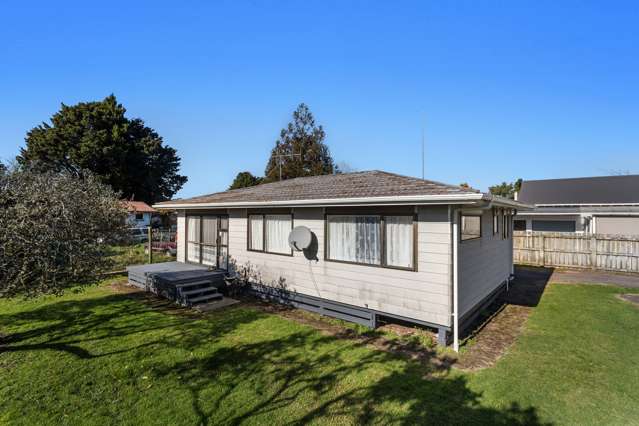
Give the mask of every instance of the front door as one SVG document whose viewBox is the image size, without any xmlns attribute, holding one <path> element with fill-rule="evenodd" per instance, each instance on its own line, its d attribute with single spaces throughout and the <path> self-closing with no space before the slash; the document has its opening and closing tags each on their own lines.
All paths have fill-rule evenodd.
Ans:
<svg viewBox="0 0 639 426">
<path fill-rule="evenodd" d="M 224 215 L 189 215 L 187 218 L 187 261 L 225 270 L 228 268 L 228 216 Z"/>
</svg>

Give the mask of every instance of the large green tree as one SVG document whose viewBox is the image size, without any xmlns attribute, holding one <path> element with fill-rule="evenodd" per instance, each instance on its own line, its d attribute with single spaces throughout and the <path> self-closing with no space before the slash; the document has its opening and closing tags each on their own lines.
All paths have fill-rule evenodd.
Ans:
<svg viewBox="0 0 639 426">
<path fill-rule="evenodd" d="M 61 109 L 51 117 L 50 123 L 44 123 L 30 130 L 25 138 L 26 144 L 17 159 L 19 164 L 41 171 L 65 171 L 80 178 L 87 169 L 124 197 L 145 201 L 149 203 L 170 199 L 186 182 L 187 178 L 179 174 L 180 160 L 175 149 L 165 145 L 161 136 L 138 118 L 129 118 L 125 116 L 126 109 L 118 102 L 113 94 L 101 101 L 95 102 L 84 102 L 70 106 L 62 104 Z"/>
<path fill-rule="evenodd" d="M 264 178 L 254 176 L 248 170 L 243 172 L 239 172 L 230 186 L 229 189 L 230 190 L 248 187 L 254 186 L 260 184 Z"/>
<path fill-rule="evenodd" d="M 336 169 L 328 147 L 324 142 L 325 133 L 321 125 L 316 125 L 314 117 L 307 105 L 301 103 L 293 113 L 293 120 L 281 131 L 280 136 L 272 150 L 265 172 L 265 181 L 269 182 L 288 179 L 297 177 L 332 174 Z"/>
<path fill-rule="evenodd" d="M 512 183 L 502 182 L 501 184 L 489 187 L 490 193 L 496 195 L 512 199 L 514 198 L 514 194 L 519 191 L 521 187 L 522 180 L 521 178 Z"/>
</svg>

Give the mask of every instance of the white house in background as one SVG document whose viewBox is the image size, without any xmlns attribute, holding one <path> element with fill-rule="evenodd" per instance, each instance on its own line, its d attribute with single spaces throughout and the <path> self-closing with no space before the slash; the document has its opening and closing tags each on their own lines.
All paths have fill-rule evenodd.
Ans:
<svg viewBox="0 0 639 426">
<path fill-rule="evenodd" d="M 535 205 L 534 210 L 520 213 L 515 217 L 514 230 L 612 234 L 639 234 L 639 175 L 613 176 L 523 181 L 520 190 L 516 196 L 516 200 Z"/>
<path fill-rule="evenodd" d="M 154 208 L 178 211 L 178 229 L 177 260 L 232 271 L 249 264 L 254 268 L 254 290 L 265 294 L 276 294 L 297 306 L 332 316 L 375 326 L 379 317 L 395 318 L 437 328 L 440 343 L 446 343 L 450 334 L 457 348 L 459 331 L 465 327 L 485 303 L 490 302 L 506 284 L 513 274 L 512 219 L 517 209 L 526 208 L 526 204 L 465 188 L 379 171 L 351 173 L 299 178 L 207 195 L 158 203 Z M 301 251 L 293 250 L 287 241 L 292 229 L 300 226 L 309 228 L 312 238 L 311 246 Z"/>
<path fill-rule="evenodd" d="M 151 225 L 153 215 L 157 213 L 157 210 L 156 210 L 144 202 L 140 201 L 135 201 L 123 200 L 122 202 L 127 210 L 128 214 L 126 221 L 128 226 L 138 228 L 147 227 Z"/>
</svg>

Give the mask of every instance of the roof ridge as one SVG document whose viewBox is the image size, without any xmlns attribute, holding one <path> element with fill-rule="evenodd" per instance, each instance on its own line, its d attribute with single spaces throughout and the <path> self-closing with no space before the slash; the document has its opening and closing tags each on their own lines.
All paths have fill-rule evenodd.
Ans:
<svg viewBox="0 0 639 426">
<path fill-rule="evenodd" d="M 432 183 L 446 187 L 464 190 L 464 191 L 469 192 L 478 193 L 483 191 L 470 187 L 469 186 L 469 191 L 465 188 L 460 185 L 455 185 L 442 182 L 430 179 L 426 179 L 405 175 L 400 174 L 381 170 L 374 170 L 374 171 L 385 174 L 399 177 L 412 179 L 424 182 Z"/>
</svg>

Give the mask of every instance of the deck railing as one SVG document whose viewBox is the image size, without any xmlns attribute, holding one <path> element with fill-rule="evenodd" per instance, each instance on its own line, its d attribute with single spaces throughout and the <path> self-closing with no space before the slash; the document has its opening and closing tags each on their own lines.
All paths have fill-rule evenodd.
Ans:
<svg viewBox="0 0 639 426">
<path fill-rule="evenodd" d="M 515 263 L 528 265 L 558 267 L 581 268 L 625 272 L 639 272 L 639 235 L 617 235 L 560 233 L 542 232 L 514 231 L 513 236 L 513 244 L 514 250 L 513 259 Z"/>
</svg>

